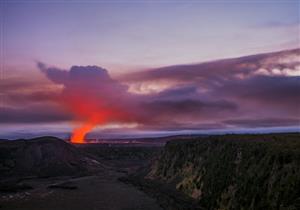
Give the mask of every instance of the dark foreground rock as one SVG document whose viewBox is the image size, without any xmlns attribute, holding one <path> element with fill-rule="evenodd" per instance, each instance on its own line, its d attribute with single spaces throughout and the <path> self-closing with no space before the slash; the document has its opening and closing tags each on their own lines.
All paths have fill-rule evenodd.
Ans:
<svg viewBox="0 0 300 210">
<path fill-rule="evenodd" d="M 65 181 L 63 182 L 49 185 L 48 188 L 51 189 L 58 189 L 73 190 L 78 189 L 78 188 L 74 183 L 74 182 L 69 181 Z"/>
<path fill-rule="evenodd" d="M 157 198 L 161 205 L 166 209 L 249 209 L 253 210 L 262 209 L 278 209 L 283 210 L 287 209 L 292 210 L 300 209 L 300 133 L 288 134 L 250 135 L 233 135 L 215 136 L 168 142 L 160 156 L 148 167 L 120 180 L 131 183 L 135 185 Z"/>
<path fill-rule="evenodd" d="M 121 182 L 117 179 L 130 171 L 133 171 L 140 166 L 147 162 L 151 155 L 152 151 L 141 147 L 140 149 L 133 148 L 109 147 L 100 144 L 82 145 L 73 145 L 53 137 L 45 137 L 31 140 L 5 141 L 0 142 L 0 161 L 1 165 L 0 182 L 0 210 L 21 210 L 25 209 L 36 210 L 81 210 L 85 209 L 126 210 L 162 210 L 155 200 L 143 192 L 132 186 Z M 153 148 L 154 153 L 157 149 Z"/>
<path fill-rule="evenodd" d="M 38 177 L 69 176 L 78 176 L 87 174 L 98 167 L 99 163 L 88 156 L 69 143 L 54 137 L 42 137 L 29 140 L 0 141 L 0 181 L 6 178 L 13 179 L 21 179 Z"/>
</svg>

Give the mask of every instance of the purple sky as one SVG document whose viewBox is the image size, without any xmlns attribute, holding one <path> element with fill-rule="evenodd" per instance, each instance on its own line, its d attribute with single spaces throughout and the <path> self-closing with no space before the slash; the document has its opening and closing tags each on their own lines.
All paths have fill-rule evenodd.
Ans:
<svg viewBox="0 0 300 210">
<path fill-rule="evenodd" d="M 62 104 L 63 99 L 71 93 L 77 94 L 78 86 L 82 91 L 81 99 L 103 101 L 131 115 L 131 117 L 109 117 L 105 123 L 94 129 L 94 136 L 132 135 L 134 133 L 141 135 L 246 131 L 256 132 L 261 131 L 299 130 L 300 109 L 299 90 L 300 63 L 299 16 L 299 1 L 264 0 L 260 1 L 88 1 L 8 1 L 2 0 L 1 6 L 1 83 L 0 138 L 51 134 L 67 137 L 72 129 L 86 119 L 74 115 L 74 110 L 66 109 Z M 72 71 L 71 66 L 79 66 L 77 71 Z M 283 51 L 278 53 L 259 54 L 260 53 Z"/>
</svg>

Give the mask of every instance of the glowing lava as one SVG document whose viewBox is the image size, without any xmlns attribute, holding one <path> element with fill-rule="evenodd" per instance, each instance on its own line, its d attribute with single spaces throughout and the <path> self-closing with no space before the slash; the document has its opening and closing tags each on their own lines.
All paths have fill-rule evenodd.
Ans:
<svg viewBox="0 0 300 210">
<path fill-rule="evenodd" d="M 73 115 L 73 121 L 76 125 L 79 121 L 83 123 L 80 127 L 74 129 L 71 138 L 71 143 L 85 143 L 85 135 L 98 125 L 103 125 L 111 123 L 115 123 L 132 122 L 134 117 L 131 111 L 131 104 L 132 100 L 131 95 L 127 92 L 128 90 L 127 86 L 120 83 L 112 79 L 109 75 L 106 69 L 95 66 L 72 66 L 70 71 L 63 70 L 53 67 L 49 68 L 42 63 L 38 63 L 38 66 L 43 73 L 52 81 L 57 84 L 64 85 L 61 93 L 57 99 L 67 112 Z"/>
<path fill-rule="evenodd" d="M 95 126 L 95 124 L 94 123 L 90 123 L 88 122 L 84 124 L 81 127 L 74 129 L 73 133 L 71 137 L 71 142 L 74 143 L 85 143 L 85 137 L 88 132 L 92 130 Z"/>
<path fill-rule="evenodd" d="M 114 121 L 124 121 L 129 119 L 127 113 L 125 112 L 115 105 L 108 105 L 103 102 L 99 98 L 88 97 L 82 93 L 77 90 L 75 97 L 74 95 L 66 97 L 64 102 L 66 106 L 77 118 L 79 120 L 84 123 L 79 127 L 74 129 L 70 139 L 72 143 L 86 143 L 85 138 L 86 134 L 92 130 L 95 126 L 100 125 Z M 85 96 L 84 100 L 82 100 L 83 96 Z"/>
</svg>

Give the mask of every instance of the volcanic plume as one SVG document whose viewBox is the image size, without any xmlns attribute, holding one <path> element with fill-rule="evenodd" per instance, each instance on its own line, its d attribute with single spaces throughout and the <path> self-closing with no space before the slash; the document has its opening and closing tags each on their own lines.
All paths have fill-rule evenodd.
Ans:
<svg viewBox="0 0 300 210">
<path fill-rule="evenodd" d="M 62 86 L 62 92 L 55 95 L 50 102 L 56 102 L 59 94 L 59 103 L 69 111 L 65 112 L 57 112 L 51 111 L 51 107 L 40 103 L 35 103 L 43 106 L 35 111 L 24 109 L 13 109 L 0 113 L 0 124 L 3 120 L 26 119 L 42 120 L 46 118 L 52 120 L 70 120 L 70 112 L 75 123 L 81 122 L 81 126 L 73 130 L 72 142 L 83 142 L 85 134 L 96 126 L 115 122 L 120 123 L 133 123 L 136 130 L 149 131 L 194 131 L 213 129 L 225 129 L 266 127 L 293 126 L 299 126 L 299 91 L 300 87 L 299 78 L 299 49 L 280 52 L 261 54 L 237 58 L 214 61 L 197 64 L 171 66 L 133 73 L 120 76 L 115 80 L 111 78 L 105 69 L 94 66 L 74 66 L 69 70 L 63 70 L 55 68 L 49 68 L 42 64 L 38 64 L 39 68 L 51 81 Z M 41 96 L 33 96 L 36 101 L 40 102 Z M 33 118 L 32 114 L 42 113 Z M 23 97 L 10 97 L 19 100 Z M 11 112 L 16 113 L 12 116 L 8 116 Z M 41 97 L 49 99 L 48 95 Z M 57 109 L 57 105 L 53 109 Z"/>
<path fill-rule="evenodd" d="M 127 87 L 111 79 L 106 70 L 96 66 L 74 66 L 68 71 L 55 68 L 48 68 L 43 64 L 39 62 L 38 66 L 49 79 L 58 84 L 62 84 L 63 88 L 60 100 L 61 104 L 74 114 L 76 120 L 83 122 L 82 125 L 74 130 L 70 140 L 74 143 L 84 143 L 85 135 L 96 126 L 99 125 L 112 122 L 128 122 L 133 118 L 133 114 L 128 112 L 130 112 L 130 108 L 127 102 L 130 95 L 127 91 Z"/>
</svg>

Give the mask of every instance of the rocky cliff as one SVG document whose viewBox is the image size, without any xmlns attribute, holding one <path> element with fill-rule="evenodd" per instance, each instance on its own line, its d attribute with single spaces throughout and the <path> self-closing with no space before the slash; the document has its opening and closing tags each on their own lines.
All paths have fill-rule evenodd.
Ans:
<svg viewBox="0 0 300 210">
<path fill-rule="evenodd" d="M 149 169 L 135 176 L 135 180 L 139 178 L 141 187 L 143 181 L 159 183 L 163 186 L 169 186 L 170 188 L 187 196 L 194 201 L 193 207 L 182 205 L 178 207 L 172 207 L 164 206 L 168 209 L 238 209 L 249 209 L 253 210 L 262 209 L 300 209 L 300 134 L 294 134 L 245 135 L 234 135 L 214 136 L 187 140 L 171 141 L 166 144 L 165 148 L 158 158 L 154 161 Z"/>
</svg>

